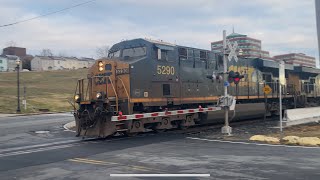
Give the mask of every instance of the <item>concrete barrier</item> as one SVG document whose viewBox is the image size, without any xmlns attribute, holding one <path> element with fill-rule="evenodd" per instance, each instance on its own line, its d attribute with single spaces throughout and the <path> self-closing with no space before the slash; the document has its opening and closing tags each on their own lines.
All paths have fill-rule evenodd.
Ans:
<svg viewBox="0 0 320 180">
<path fill-rule="evenodd" d="M 285 110 L 283 120 L 284 126 L 290 126 L 295 125 L 308 123 L 313 122 L 319 122 L 320 120 L 320 107 L 312 107 L 310 108 L 303 108 L 291 109 Z"/>
</svg>

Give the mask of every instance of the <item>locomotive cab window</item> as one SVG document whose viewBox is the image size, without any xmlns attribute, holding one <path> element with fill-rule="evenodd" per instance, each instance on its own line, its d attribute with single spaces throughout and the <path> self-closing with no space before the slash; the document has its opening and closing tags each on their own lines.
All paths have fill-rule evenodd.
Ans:
<svg viewBox="0 0 320 180">
<path fill-rule="evenodd" d="M 123 57 L 126 59 L 134 58 L 138 57 L 142 57 L 146 55 L 146 47 L 134 47 L 136 48 L 131 48 L 123 49 L 122 56 Z"/>
<path fill-rule="evenodd" d="M 157 58 L 158 56 L 158 60 L 163 60 L 168 61 L 168 51 L 167 50 L 159 49 L 158 48 L 158 52 L 156 53 L 158 53 Z"/>
<path fill-rule="evenodd" d="M 108 56 L 109 58 L 116 57 L 120 57 L 120 50 L 112 52 L 109 52 Z"/>
<path fill-rule="evenodd" d="M 158 61 L 159 60 L 171 61 L 169 60 L 172 59 L 172 52 L 174 49 L 173 47 L 164 45 L 155 45 L 157 51 L 156 52 Z"/>
</svg>

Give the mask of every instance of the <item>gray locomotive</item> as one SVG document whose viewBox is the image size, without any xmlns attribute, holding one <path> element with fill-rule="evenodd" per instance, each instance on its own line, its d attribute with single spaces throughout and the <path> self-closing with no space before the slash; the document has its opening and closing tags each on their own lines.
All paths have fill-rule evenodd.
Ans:
<svg viewBox="0 0 320 180">
<path fill-rule="evenodd" d="M 221 112 L 178 115 L 171 117 L 154 117 L 142 118 L 144 113 L 161 112 L 171 110 L 192 109 L 200 107 L 206 108 L 214 106 L 223 92 L 224 83 L 222 78 L 223 62 L 221 54 L 206 50 L 196 48 L 181 46 L 160 41 L 145 39 L 135 39 L 117 43 L 111 47 L 108 58 L 99 60 L 89 69 L 88 78 L 79 80 L 74 101 L 80 105 L 75 111 L 76 123 L 79 135 L 106 137 L 117 132 L 131 133 L 142 132 L 148 129 L 161 130 L 179 127 L 186 127 L 201 123 L 206 123 L 219 120 L 222 116 Z M 277 101 L 279 88 L 278 79 L 278 62 L 256 58 L 252 59 L 240 58 L 238 62 L 232 61 L 228 63 L 229 79 L 230 83 L 229 94 L 235 96 L 237 100 L 235 119 L 261 116 L 266 111 L 270 113 L 277 113 L 278 107 Z M 306 106 L 308 97 L 315 99 L 320 95 L 319 82 L 319 70 L 306 67 L 296 67 L 286 63 L 285 70 L 287 85 L 282 87 L 285 108 Z M 138 114 L 140 118 L 116 122 L 111 120 L 113 116 L 122 117 L 134 114 Z M 263 89 L 267 84 L 272 90 L 271 94 L 264 94 Z M 263 103 L 267 100 L 267 106 Z"/>
</svg>

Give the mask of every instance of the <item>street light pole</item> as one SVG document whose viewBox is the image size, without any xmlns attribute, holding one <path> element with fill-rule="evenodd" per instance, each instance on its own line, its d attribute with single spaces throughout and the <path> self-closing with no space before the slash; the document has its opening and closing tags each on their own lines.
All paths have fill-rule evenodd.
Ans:
<svg viewBox="0 0 320 180">
<path fill-rule="evenodd" d="M 19 76 L 20 70 L 20 60 L 16 60 L 17 68 L 16 66 L 17 70 L 17 108 L 16 112 L 19 113 L 21 112 L 20 107 L 20 80 Z"/>
</svg>

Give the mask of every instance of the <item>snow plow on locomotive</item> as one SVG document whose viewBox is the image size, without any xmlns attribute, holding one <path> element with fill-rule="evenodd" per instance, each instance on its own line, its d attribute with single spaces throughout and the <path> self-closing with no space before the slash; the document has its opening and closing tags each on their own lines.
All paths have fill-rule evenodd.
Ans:
<svg viewBox="0 0 320 180">
<path fill-rule="evenodd" d="M 118 43 L 110 49 L 108 58 L 98 60 L 88 71 L 87 79 L 78 80 L 74 101 L 77 105 L 74 112 L 78 136 L 97 137 L 106 137 L 118 133 L 131 135 L 151 129 L 157 131 L 175 128 L 184 128 L 198 124 L 204 124 L 224 119 L 220 107 L 216 106 L 218 100 L 223 93 L 224 82 L 222 77 L 223 65 L 222 56 L 211 51 L 188 47 L 180 46 L 160 41 L 155 41 L 147 39 L 135 39 Z M 234 61 L 228 63 L 230 85 L 229 93 L 237 98 L 236 112 L 234 118 L 239 120 L 253 117 L 263 117 L 267 109 L 269 113 L 278 111 L 276 102 L 278 85 L 277 63 L 261 59 L 239 59 L 238 63 Z M 288 108 L 305 105 L 304 99 L 310 96 L 315 97 L 320 94 L 319 89 L 315 86 L 319 84 L 318 73 L 315 69 L 297 69 L 291 65 L 286 65 L 286 73 L 288 85 L 283 90 Z M 272 94 L 266 95 L 262 90 L 265 85 L 269 85 L 272 89 Z M 269 102 L 265 107 L 265 97 Z"/>
</svg>

